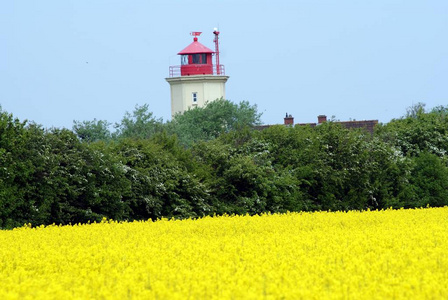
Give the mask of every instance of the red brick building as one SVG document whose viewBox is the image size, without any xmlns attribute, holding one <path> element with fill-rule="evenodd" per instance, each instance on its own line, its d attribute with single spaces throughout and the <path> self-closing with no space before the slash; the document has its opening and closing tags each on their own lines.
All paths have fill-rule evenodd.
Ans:
<svg viewBox="0 0 448 300">
<path fill-rule="evenodd" d="M 378 124 L 378 120 L 363 120 L 361 121 L 334 121 L 334 123 L 342 125 L 342 127 L 349 129 L 362 128 L 366 130 L 373 135 L 374 127 Z M 317 123 L 300 123 L 294 124 L 294 119 L 291 114 L 286 114 L 284 121 L 284 125 L 291 126 L 297 125 L 300 126 L 306 126 L 315 127 L 323 123 L 327 122 L 327 117 L 324 115 L 320 115 L 316 118 L 318 118 Z M 257 126 L 257 129 L 261 130 L 271 126 L 272 125 L 263 125 L 261 126 Z"/>
</svg>

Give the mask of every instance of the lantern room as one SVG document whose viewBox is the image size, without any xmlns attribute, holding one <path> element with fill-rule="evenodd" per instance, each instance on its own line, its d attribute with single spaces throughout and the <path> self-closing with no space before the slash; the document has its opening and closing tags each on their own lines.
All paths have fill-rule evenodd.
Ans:
<svg viewBox="0 0 448 300">
<path fill-rule="evenodd" d="M 193 32 L 194 38 L 192 43 L 184 49 L 177 54 L 181 56 L 181 76 L 200 75 L 213 74 L 212 54 L 214 53 L 213 51 L 202 44 L 198 40 L 198 36 L 202 33 L 198 32 Z"/>
<path fill-rule="evenodd" d="M 205 46 L 198 41 L 198 36 L 200 36 L 202 32 L 191 32 L 190 34 L 194 37 L 192 43 L 177 54 L 181 56 L 181 66 L 170 66 L 170 77 L 202 75 L 224 75 L 224 66 L 219 64 L 218 37 L 219 33 L 216 29 L 214 32 L 215 36 L 215 43 L 216 51 L 214 51 Z M 217 64 L 213 66 L 213 61 L 212 56 L 215 55 Z"/>
</svg>

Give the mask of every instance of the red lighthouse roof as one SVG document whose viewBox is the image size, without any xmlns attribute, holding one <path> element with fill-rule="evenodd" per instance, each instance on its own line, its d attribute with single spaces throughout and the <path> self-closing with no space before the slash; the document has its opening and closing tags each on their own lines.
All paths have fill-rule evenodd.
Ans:
<svg viewBox="0 0 448 300">
<path fill-rule="evenodd" d="M 225 75 L 224 66 L 219 64 L 219 60 L 218 37 L 219 33 L 216 29 L 214 32 L 215 38 L 215 44 L 216 52 L 198 42 L 198 36 L 200 36 L 201 32 L 192 32 L 190 33 L 194 38 L 192 43 L 177 54 L 181 56 L 181 66 L 170 66 L 170 77 L 184 76 L 207 75 Z M 215 55 L 217 64 L 213 66 L 213 55 Z"/>
<path fill-rule="evenodd" d="M 192 54 L 201 53 L 214 53 L 214 51 L 213 51 L 202 44 L 198 42 L 198 41 L 197 37 L 195 37 L 193 42 L 177 54 L 180 55 Z"/>
</svg>

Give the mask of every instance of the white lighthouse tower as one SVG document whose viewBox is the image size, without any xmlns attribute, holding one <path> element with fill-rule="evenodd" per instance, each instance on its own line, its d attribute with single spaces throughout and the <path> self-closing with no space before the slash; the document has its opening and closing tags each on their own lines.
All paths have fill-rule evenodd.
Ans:
<svg viewBox="0 0 448 300">
<path fill-rule="evenodd" d="M 177 54 L 181 56 L 181 66 L 170 66 L 169 77 L 165 80 L 170 84 L 171 94 L 171 113 L 173 118 L 176 113 L 182 113 L 191 108 L 204 106 L 207 101 L 212 101 L 221 98 L 225 98 L 225 84 L 229 77 L 225 75 L 225 71 L 224 66 L 219 63 L 219 32 L 216 28 L 213 33 L 215 37 L 214 41 L 215 45 L 215 52 L 198 42 L 198 37 L 202 32 L 192 32 L 191 35 L 194 36 L 193 42 Z M 212 55 L 215 55 L 216 64 L 213 64 Z"/>
</svg>

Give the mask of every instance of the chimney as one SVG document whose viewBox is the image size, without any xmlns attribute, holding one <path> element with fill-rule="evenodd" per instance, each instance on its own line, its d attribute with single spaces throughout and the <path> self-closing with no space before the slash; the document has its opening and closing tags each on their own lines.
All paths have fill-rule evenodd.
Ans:
<svg viewBox="0 0 448 300">
<path fill-rule="evenodd" d="M 288 115 L 288 113 L 286 113 L 286 115 L 284 119 L 284 125 L 294 125 L 294 117 L 293 119 L 292 115 Z"/>
<path fill-rule="evenodd" d="M 327 116 L 325 115 L 319 115 L 318 118 L 318 124 L 321 124 L 326 122 L 327 120 Z"/>
</svg>

